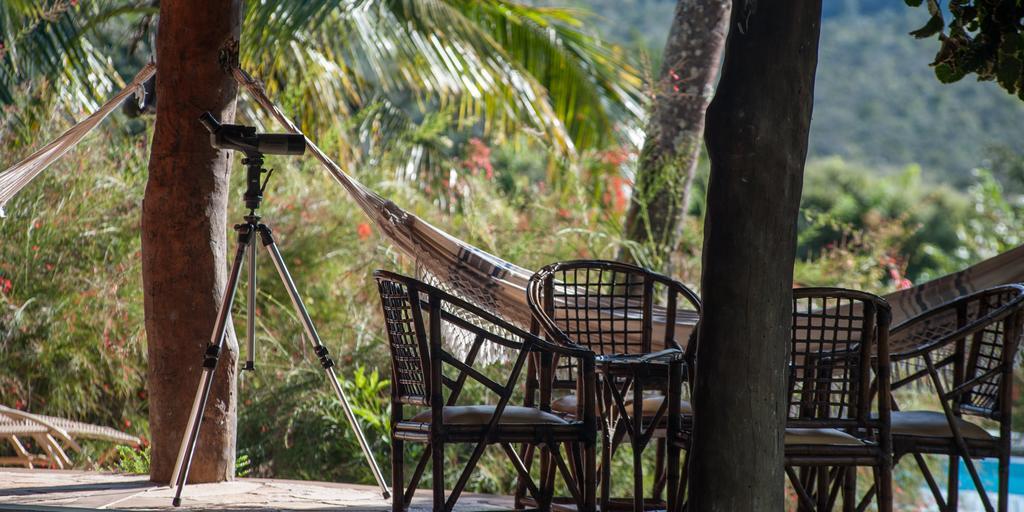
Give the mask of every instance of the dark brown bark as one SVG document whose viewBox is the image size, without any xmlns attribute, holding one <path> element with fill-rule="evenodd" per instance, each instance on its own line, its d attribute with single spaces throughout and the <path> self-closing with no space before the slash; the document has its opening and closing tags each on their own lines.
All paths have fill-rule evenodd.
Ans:
<svg viewBox="0 0 1024 512">
<path fill-rule="evenodd" d="M 820 23 L 821 0 L 735 0 L 721 79 L 707 115 L 706 142 L 711 162 L 703 255 L 702 293 L 704 301 L 694 396 L 695 437 L 692 455 L 691 490 L 694 511 L 784 510 L 783 434 L 786 400 L 785 374 L 792 312 L 792 280 L 797 221 L 811 112 Z"/>
<path fill-rule="evenodd" d="M 719 68 L 727 30 L 731 0 L 679 0 L 665 47 L 660 77 L 654 88 L 655 97 L 644 144 L 640 154 L 633 193 L 625 224 L 625 238 L 647 246 L 650 252 L 648 265 L 663 267 L 676 247 L 700 154 L 705 112 L 712 95 Z M 634 260 L 627 251 L 623 251 L 623 259 Z"/>
<path fill-rule="evenodd" d="M 168 482 L 198 382 L 204 349 L 210 338 L 226 280 L 227 189 L 231 154 L 211 148 L 209 136 L 196 119 L 206 110 L 226 122 L 234 118 L 236 85 L 219 63 L 220 48 L 238 39 L 241 19 L 241 0 L 161 0 L 157 44 L 157 116 L 142 214 L 142 256 L 148 356 L 149 417 L 152 440 L 151 479 L 155 482 Z M 238 348 L 231 329 L 220 361 L 190 475 L 190 482 L 222 481 L 233 477 L 236 421 L 235 365 Z"/>
</svg>

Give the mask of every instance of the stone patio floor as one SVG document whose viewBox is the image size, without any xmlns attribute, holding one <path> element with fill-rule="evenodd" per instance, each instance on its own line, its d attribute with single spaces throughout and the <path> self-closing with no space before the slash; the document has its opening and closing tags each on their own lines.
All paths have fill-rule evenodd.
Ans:
<svg viewBox="0 0 1024 512">
<path fill-rule="evenodd" d="M 242 478 L 232 482 L 213 484 L 188 485 L 184 490 L 182 507 L 175 509 L 170 505 L 174 492 L 170 487 L 157 486 L 149 481 L 147 476 L 114 474 L 97 472 L 0 468 L 0 510 L 68 512 L 75 510 L 223 510 L 272 511 L 307 510 L 328 511 L 390 511 L 390 500 L 384 500 L 376 487 L 361 485 L 324 482 Z M 463 494 L 456 509 L 463 511 L 477 511 L 511 509 L 513 505 L 511 498 L 485 495 Z M 412 505 L 412 510 L 431 510 L 429 490 L 417 493 Z"/>
</svg>

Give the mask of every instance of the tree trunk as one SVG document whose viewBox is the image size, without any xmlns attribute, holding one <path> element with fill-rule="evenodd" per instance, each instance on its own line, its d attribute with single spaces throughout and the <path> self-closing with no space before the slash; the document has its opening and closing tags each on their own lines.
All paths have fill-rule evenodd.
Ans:
<svg viewBox="0 0 1024 512">
<path fill-rule="evenodd" d="M 796 241 L 796 228 L 811 115 L 822 0 L 795 0 L 777 1 L 735 0 L 721 81 L 708 111 L 706 142 L 711 162 L 703 254 L 702 294 L 704 299 L 694 396 L 695 434 L 690 471 L 692 508 L 699 511 L 784 510 L 783 432 L 787 403 L 785 375 L 792 313 L 792 280 Z"/>
<path fill-rule="evenodd" d="M 660 77 L 655 86 L 655 97 L 644 144 L 640 154 L 632 199 L 625 222 L 625 237 L 646 246 L 649 252 L 645 264 L 660 268 L 668 263 L 678 241 L 700 153 L 705 111 L 711 98 L 718 72 L 727 31 L 731 0 L 679 0 L 665 48 Z M 636 261 L 628 251 L 623 251 L 622 259 Z"/>
<path fill-rule="evenodd" d="M 201 113 L 208 110 L 226 123 L 234 118 L 236 85 L 220 65 L 220 50 L 239 38 L 242 0 L 161 0 L 157 44 L 157 116 L 142 214 L 142 257 L 148 356 L 149 417 L 152 440 L 151 481 L 164 483 L 169 481 L 199 378 L 204 351 L 212 331 L 226 281 L 226 210 L 231 154 L 211 148 L 209 136 L 197 120 Z M 190 482 L 224 481 L 234 476 L 236 416 L 235 366 L 238 346 L 231 328 L 220 361 L 190 474 Z"/>
</svg>

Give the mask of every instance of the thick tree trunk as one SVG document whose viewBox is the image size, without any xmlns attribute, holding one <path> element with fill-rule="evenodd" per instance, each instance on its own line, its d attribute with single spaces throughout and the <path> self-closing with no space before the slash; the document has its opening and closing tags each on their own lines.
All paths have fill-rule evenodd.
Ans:
<svg viewBox="0 0 1024 512">
<path fill-rule="evenodd" d="M 209 136 L 196 119 L 207 110 L 226 122 L 234 118 L 236 85 L 219 63 L 220 49 L 238 39 L 241 19 L 241 0 L 161 0 L 157 44 L 157 117 L 142 215 L 142 256 L 148 356 L 149 417 L 152 440 L 151 480 L 168 483 L 199 378 L 204 349 L 209 340 L 226 282 L 226 210 L 231 154 L 211 148 Z M 190 482 L 222 481 L 233 477 L 236 422 L 235 365 L 238 347 L 231 330 L 220 361 L 190 475 Z"/>
<path fill-rule="evenodd" d="M 719 69 L 727 31 L 731 0 L 679 0 L 665 48 L 660 77 L 655 86 L 655 96 L 651 118 L 648 123 L 645 143 L 640 153 L 632 199 L 625 223 L 625 238 L 645 245 L 650 251 L 648 264 L 659 268 L 667 264 L 678 240 L 700 154 L 705 112 L 711 97 Z M 623 251 L 622 259 L 633 260 L 628 251 Z"/>
<path fill-rule="evenodd" d="M 711 162 L 703 255 L 702 295 L 704 300 L 694 393 L 695 437 L 690 468 L 692 509 L 701 511 L 784 510 L 783 430 L 786 416 L 786 366 L 791 320 L 791 295 L 797 219 L 811 113 L 820 23 L 821 0 L 735 0 L 721 81 L 708 111 L 706 141 Z"/>
</svg>

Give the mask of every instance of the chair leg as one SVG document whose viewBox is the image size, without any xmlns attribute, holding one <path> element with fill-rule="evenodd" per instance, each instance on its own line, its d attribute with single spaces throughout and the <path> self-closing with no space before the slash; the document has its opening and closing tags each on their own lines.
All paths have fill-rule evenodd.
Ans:
<svg viewBox="0 0 1024 512">
<path fill-rule="evenodd" d="M 892 468 L 890 464 L 884 463 L 878 465 L 876 473 L 876 485 L 878 492 L 877 496 L 878 500 L 878 508 L 879 512 L 891 512 L 893 508 Z"/>
<path fill-rule="evenodd" d="M 580 512 L 596 512 L 596 490 L 597 486 L 596 463 L 596 439 L 592 438 L 583 445 L 584 471 L 582 477 L 584 489 L 584 511 Z"/>
<path fill-rule="evenodd" d="M 677 440 L 666 440 L 667 461 L 666 468 L 666 504 L 667 510 L 672 511 L 676 510 L 677 506 L 677 489 L 680 484 L 680 479 L 679 475 L 680 469 L 680 450 Z"/>
<path fill-rule="evenodd" d="M 828 510 L 829 490 L 830 479 L 829 478 L 829 466 L 821 466 L 816 468 L 817 478 L 816 493 L 815 497 L 817 502 L 817 506 L 816 510 L 820 512 L 824 512 Z"/>
<path fill-rule="evenodd" d="M 538 500 L 537 508 L 541 510 L 549 510 L 554 491 L 553 486 L 554 481 L 553 476 L 553 463 L 550 452 L 550 447 L 545 443 L 540 446 L 540 467 L 539 482 L 540 496 Z"/>
<path fill-rule="evenodd" d="M 998 512 L 1007 512 L 1008 508 L 1009 465 L 1010 461 L 1009 451 L 1008 447 L 1001 451 L 999 458 L 999 471 L 998 494 Z"/>
<path fill-rule="evenodd" d="M 393 512 L 404 512 L 405 508 L 404 497 L 404 477 L 403 473 L 404 465 L 404 442 L 393 438 L 391 447 L 392 457 L 392 508 Z"/>
<path fill-rule="evenodd" d="M 664 437 L 655 440 L 656 446 L 654 482 L 652 489 L 652 500 L 656 502 L 660 502 L 662 493 L 665 483 L 664 481 L 666 469 L 665 465 L 666 445 Z"/>
<path fill-rule="evenodd" d="M 949 511 L 956 511 L 958 507 L 959 469 L 959 456 L 954 454 L 949 457 L 947 485 L 947 506 Z"/>
<path fill-rule="evenodd" d="M 600 498 L 601 511 L 609 510 L 610 506 L 611 468 L 612 451 L 611 442 L 611 438 L 607 428 L 601 428 L 602 439 L 601 446 L 601 468 L 600 485 L 601 489 Z"/>
<path fill-rule="evenodd" d="M 535 445 L 531 444 L 523 444 L 520 449 L 520 457 L 523 461 L 526 469 L 528 472 L 532 467 Z M 524 477 L 519 477 L 516 490 L 514 506 L 517 510 L 523 508 L 522 500 L 525 498 L 527 491 L 527 485 L 523 478 Z"/>
<path fill-rule="evenodd" d="M 842 492 L 843 512 L 854 512 L 856 507 L 857 500 L 856 489 L 857 467 L 852 466 L 845 469 L 844 478 L 844 483 Z"/>
<path fill-rule="evenodd" d="M 644 511 L 643 467 L 642 458 L 642 449 L 641 440 L 643 429 L 643 389 L 640 382 L 633 382 L 633 416 L 632 418 L 633 426 L 630 442 L 632 448 L 634 477 L 634 510 L 639 511 Z"/>
<path fill-rule="evenodd" d="M 429 445 L 432 452 L 432 469 L 433 511 L 446 511 L 444 489 L 445 485 L 444 478 L 444 464 L 443 443 L 435 441 Z"/>
</svg>

